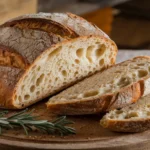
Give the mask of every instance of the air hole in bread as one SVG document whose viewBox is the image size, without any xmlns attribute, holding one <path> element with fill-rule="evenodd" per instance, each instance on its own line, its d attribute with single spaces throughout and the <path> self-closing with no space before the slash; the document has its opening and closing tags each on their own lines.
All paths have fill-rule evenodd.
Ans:
<svg viewBox="0 0 150 150">
<path fill-rule="evenodd" d="M 150 105 L 147 105 L 148 108 L 150 108 Z"/>
<path fill-rule="evenodd" d="M 128 77 L 124 77 L 120 78 L 120 79 L 117 84 L 118 86 L 123 87 L 129 85 L 131 83 L 131 79 Z"/>
<path fill-rule="evenodd" d="M 147 115 L 150 116 L 150 112 L 148 110 Z"/>
<path fill-rule="evenodd" d="M 24 90 L 24 84 L 21 88 L 21 90 Z"/>
<path fill-rule="evenodd" d="M 100 45 L 101 43 L 100 42 L 96 42 L 95 44 Z"/>
<path fill-rule="evenodd" d="M 48 56 L 48 60 L 52 57 L 57 55 L 58 53 L 59 55 L 60 50 L 61 52 L 62 46 L 61 46 L 57 48 L 51 52 Z"/>
<path fill-rule="evenodd" d="M 115 73 L 119 73 L 123 72 L 118 70 L 116 71 L 115 72 Z"/>
<path fill-rule="evenodd" d="M 87 74 L 90 75 L 94 72 L 91 71 Z"/>
<path fill-rule="evenodd" d="M 94 46 L 89 46 L 87 49 L 86 54 L 86 58 L 90 61 L 88 62 L 92 63 L 92 57 L 91 59 L 93 48 L 94 50 Z"/>
<path fill-rule="evenodd" d="M 35 90 L 35 86 L 33 84 L 30 88 L 30 92 L 34 92 Z"/>
<path fill-rule="evenodd" d="M 146 77 L 144 76 L 148 75 L 148 71 L 146 70 L 138 70 L 138 74 L 139 78 Z"/>
<path fill-rule="evenodd" d="M 58 78 L 57 76 L 55 79 L 55 83 L 58 79 Z"/>
<path fill-rule="evenodd" d="M 41 74 L 39 78 L 37 79 L 36 84 L 38 86 L 42 83 L 44 76 L 44 74 Z"/>
<path fill-rule="evenodd" d="M 40 91 L 38 91 L 37 90 L 36 95 L 39 95 L 40 93 Z"/>
<path fill-rule="evenodd" d="M 104 92 L 107 93 L 112 91 L 113 90 L 109 87 L 104 87 Z"/>
<path fill-rule="evenodd" d="M 112 65 L 114 62 L 114 58 L 110 58 L 112 59 L 110 61 Z"/>
<path fill-rule="evenodd" d="M 110 119 L 114 119 L 114 116 L 112 115 L 111 114 Z"/>
<path fill-rule="evenodd" d="M 41 67 L 39 66 L 38 65 L 37 71 L 40 71 Z"/>
<path fill-rule="evenodd" d="M 136 65 L 140 66 L 145 66 L 145 64 L 143 63 L 141 63 Z"/>
<path fill-rule="evenodd" d="M 132 75 L 133 79 L 136 79 L 136 74 L 134 72 Z"/>
<path fill-rule="evenodd" d="M 141 68 L 137 66 L 133 66 L 132 69 L 139 69 Z"/>
<path fill-rule="evenodd" d="M 139 116 L 137 112 L 131 112 L 125 116 L 125 119 L 129 119 L 134 117 L 138 117 Z"/>
<path fill-rule="evenodd" d="M 67 71 L 66 70 L 62 70 L 62 74 L 65 78 L 67 75 Z"/>
<path fill-rule="evenodd" d="M 99 94 L 99 91 L 91 91 L 84 93 L 83 97 L 85 98 L 88 97 L 95 96 Z"/>
<path fill-rule="evenodd" d="M 102 59 L 99 61 L 99 65 L 102 66 L 104 65 L 104 59 Z"/>
<path fill-rule="evenodd" d="M 106 46 L 103 44 L 101 45 L 100 45 L 98 49 L 96 51 L 96 55 L 98 58 L 103 55 L 106 50 Z"/>
<path fill-rule="evenodd" d="M 149 65 L 148 70 L 150 73 L 150 67 Z"/>
<path fill-rule="evenodd" d="M 19 102 L 23 101 L 22 100 L 21 96 L 18 97 Z"/>
<path fill-rule="evenodd" d="M 75 63 L 78 64 L 81 62 L 77 59 L 75 59 Z"/>
<path fill-rule="evenodd" d="M 24 96 L 24 99 L 27 100 L 30 98 L 30 94 L 29 96 L 28 94 Z"/>
<path fill-rule="evenodd" d="M 79 72 L 77 71 L 73 74 L 76 76 Z"/>
<path fill-rule="evenodd" d="M 80 59 L 84 54 L 84 49 L 83 48 L 79 48 L 76 52 L 76 54 Z"/>
<path fill-rule="evenodd" d="M 117 109 L 116 114 L 120 114 L 124 112 L 122 110 L 118 110 Z"/>
</svg>

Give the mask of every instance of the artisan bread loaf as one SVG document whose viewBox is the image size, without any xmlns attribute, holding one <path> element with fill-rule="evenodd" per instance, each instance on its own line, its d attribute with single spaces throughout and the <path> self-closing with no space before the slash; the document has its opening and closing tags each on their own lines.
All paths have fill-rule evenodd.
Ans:
<svg viewBox="0 0 150 150">
<path fill-rule="evenodd" d="M 69 13 L 41 13 L 37 14 L 29 14 L 17 17 L 18 18 L 14 18 L 6 22 L 1 26 L 4 27 L 18 27 L 24 29 L 31 29 L 42 30 L 48 32 L 57 34 L 63 37 L 64 38 L 74 38 L 78 36 L 96 35 L 103 36 L 106 38 L 109 38 L 108 35 L 107 35 L 95 25 L 80 17 L 76 15 Z"/>
<path fill-rule="evenodd" d="M 137 101 L 140 97 L 146 95 L 150 93 L 150 77 L 149 79 L 150 73 L 150 57 L 142 56 L 140 57 L 136 57 L 132 59 L 113 66 L 102 72 L 97 73 L 90 77 L 89 77 L 73 86 L 69 88 L 57 95 L 53 97 L 48 101 L 47 105 L 50 111 L 58 114 L 73 115 L 87 114 L 91 114 L 108 111 L 117 108 L 121 108 L 126 106 Z"/>
<path fill-rule="evenodd" d="M 14 66 L 8 67 L 6 64 L 0 67 L 1 72 L 0 77 L 0 86 L 3 88 L 0 88 L 0 107 L 3 108 L 19 109 L 24 108 L 46 97 L 51 95 L 88 76 L 94 73 L 110 66 L 114 64 L 116 58 L 117 50 L 116 46 L 113 41 L 109 40 L 104 37 L 94 36 L 79 37 L 74 39 L 66 40 L 60 37 L 53 33 L 51 34 L 46 32 L 28 29 L 23 29 L 11 27 L 4 27 L 0 29 L 0 44 L 6 46 L 15 50 L 17 54 L 23 57 L 25 62 L 28 64 L 24 69 L 20 67 L 16 68 Z"/>
<path fill-rule="evenodd" d="M 118 109 L 113 110 L 108 113 L 101 119 L 100 123 L 103 127 L 113 131 L 122 132 L 140 132 L 144 131 L 148 129 L 150 129 L 150 95 L 147 95 L 147 96 L 140 98 L 136 103 L 121 109 L 117 110 Z"/>
</svg>

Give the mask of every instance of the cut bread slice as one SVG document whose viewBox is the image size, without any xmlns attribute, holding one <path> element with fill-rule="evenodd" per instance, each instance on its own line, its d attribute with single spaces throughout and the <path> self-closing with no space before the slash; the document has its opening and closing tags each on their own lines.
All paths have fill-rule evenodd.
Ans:
<svg viewBox="0 0 150 150">
<path fill-rule="evenodd" d="M 28 29 L 28 30 L 17 29 L 6 27 L 8 28 L 4 28 L 5 33 L 1 28 L 0 37 L 0 43 L 8 46 L 13 48 L 25 58 L 30 64 L 25 71 L 19 70 L 21 72 L 16 79 L 17 73 L 17 68 L 11 68 L 11 70 L 7 72 L 7 67 L 2 66 L 3 70 L 6 70 L 7 74 L 5 72 L 7 84 L 6 85 L 2 77 L 0 83 L 1 88 L 0 89 L 0 93 L 4 93 L 0 95 L 0 99 L 3 100 L 0 105 L 2 108 L 20 109 L 24 108 L 40 100 L 57 92 L 90 75 L 96 72 L 106 68 L 114 64 L 115 62 L 117 52 L 117 48 L 114 42 L 110 40 L 103 37 L 96 36 L 92 36 L 80 37 L 66 41 L 67 40 L 54 44 L 53 45 L 51 39 L 46 32 L 39 31 L 33 30 Z M 17 37 L 16 30 L 23 33 Z M 11 90 L 7 90 L 11 81 L 13 81 L 11 85 Z M 47 38 L 40 37 L 38 33 L 44 36 L 48 36 Z M 31 31 L 36 34 L 29 34 Z M 9 76 L 11 73 L 13 77 Z M 46 41 L 48 43 L 46 46 Z M 32 41 L 32 44 L 29 43 Z M 45 47 L 49 46 L 49 48 Z M 19 48 L 24 47 L 21 49 Z"/>
<path fill-rule="evenodd" d="M 126 107 L 119 110 L 113 110 L 108 113 L 101 119 L 100 123 L 103 127 L 113 131 L 122 132 L 140 132 L 144 131 L 148 129 L 150 129 L 150 95 L 147 95 L 147 96 L 140 98 L 136 103 Z"/>
<path fill-rule="evenodd" d="M 40 13 L 38 14 L 29 14 L 17 17 L 10 20 L 6 22 L 1 26 L 4 27 L 18 27 L 22 29 L 31 29 L 42 30 L 50 33 L 51 32 L 60 35 L 64 38 L 74 38 L 78 36 L 96 35 L 103 36 L 106 38 L 109 38 L 107 34 L 106 34 L 100 29 L 97 26 L 78 16 L 70 13 Z"/>
<path fill-rule="evenodd" d="M 150 57 L 140 56 L 113 66 L 102 72 L 97 73 L 90 77 L 84 80 L 69 88 L 57 95 L 53 97 L 48 101 L 47 106 L 51 112 L 58 114 L 72 115 L 91 114 L 108 111 L 117 108 L 121 108 L 125 106 L 135 102 L 142 96 L 146 95 L 150 93 Z M 103 62 L 101 59 L 100 64 Z"/>
</svg>

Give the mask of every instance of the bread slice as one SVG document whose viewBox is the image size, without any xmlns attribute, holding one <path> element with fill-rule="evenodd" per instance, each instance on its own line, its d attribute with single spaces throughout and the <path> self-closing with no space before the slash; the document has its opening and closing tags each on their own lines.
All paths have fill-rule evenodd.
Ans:
<svg viewBox="0 0 150 150">
<path fill-rule="evenodd" d="M 90 75 L 94 73 L 110 66 L 114 64 L 115 62 L 117 52 L 117 48 L 114 42 L 110 40 L 103 37 L 95 36 L 91 36 L 79 37 L 68 41 L 66 40 L 61 41 L 57 37 L 55 38 L 47 33 L 46 32 L 27 29 L 22 29 L 10 27 L 0 28 L 0 43 L 16 50 L 29 64 L 25 70 L 23 70 L 20 68 L 16 68 L 4 66 L 0 67 L 0 70 L 3 70 L 7 73 L 1 73 L 0 78 L 0 86 L 3 88 L 0 88 L 0 99 L 4 101 L 0 101 L 0 106 L 4 108 L 21 109 L 26 107 L 40 100 L 57 92 Z"/>
<path fill-rule="evenodd" d="M 146 95 L 150 93 L 150 77 L 149 79 L 150 73 L 150 57 L 140 56 L 113 66 L 102 72 L 97 73 L 90 77 L 84 80 L 69 88 L 57 95 L 53 97 L 48 101 L 47 106 L 51 112 L 58 114 L 72 115 L 91 114 L 108 111 L 117 108 L 121 108 L 125 106 L 135 102 L 142 96 Z M 103 62 L 101 59 L 100 64 Z"/>
<path fill-rule="evenodd" d="M 29 14 L 17 17 L 18 18 L 14 18 L 6 22 L 1 26 L 4 27 L 18 27 L 22 29 L 32 29 L 41 30 L 45 31 L 49 33 L 51 32 L 62 36 L 64 38 L 69 38 L 67 37 L 74 38 L 78 36 L 96 35 L 103 36 L 106 38 L 109 38 L 107 34 L 106 34 L 95 25 L 90 23 L 86 20 L 76 15 L 69 13 L 40 13 L 38 14 Z"/>
<path fill-rule="evenodd" d="M 140 132 L 144 131 L 148 129 L 150 129 L 150 95 L 147 95 L 147 96 L 140 98 L 136 103 L 126 107 L 119 110 L 113 110 L 108 113 L 101 119 L 100 123 L 103 127 L 113 131 L 122 132 Z"/>
</svg>

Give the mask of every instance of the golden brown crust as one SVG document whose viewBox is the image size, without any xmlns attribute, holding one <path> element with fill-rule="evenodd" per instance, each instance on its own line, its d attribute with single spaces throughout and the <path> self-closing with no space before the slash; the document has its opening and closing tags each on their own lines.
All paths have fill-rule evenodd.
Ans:
<svg viewBox="0 0 150 150">
<path fill-rule="evenodd" d="M 73 31 L 59 23 L 51 20 L 50 19 L 40 18 L 30 18 L 22 16 L 17 18 L 15 19 L 17 20 L 13 19 L 12 21 L 9 21 L 5 23 L 0 27 L 17 27 L 21 29 L 31 29 L 40 30 L 44 31 L 48 33 L 53 33 L 57 35 L 59 35 L 64 38 L 74 38 L 79 36 Z"/>
<path fill-rule="evenodd" d="M 26 61 L 25 60 L 21 55 L 17 53 L 17 51 L 6 46 L 0 44 L 0 65 L 3 66 L 10 66 L 24 69 L 28 66 L 28 62 Z"/>
<path fill-rule="evenodd" d="M 111 120 L 111 119 L 106 121 L 105 119 L 104 121 L 104 117 L 100 122 L 101 126 L 108 129 L 112 131 L 121 132 L 140 132 L 150 129 L 150 118 L 135 120 Z"/>
</svg>

